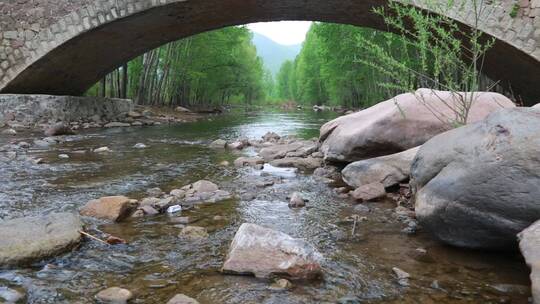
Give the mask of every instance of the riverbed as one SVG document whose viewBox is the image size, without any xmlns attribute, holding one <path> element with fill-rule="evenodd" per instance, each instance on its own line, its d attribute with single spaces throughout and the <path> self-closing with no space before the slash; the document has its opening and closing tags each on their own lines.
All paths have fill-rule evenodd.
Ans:
<svg viewBox="0 0 540 304">
<path fill-rule="evenodd" d="M 350 199 L 340 197 L 331 184 L 306 172 L 266 167 L 262 170 L 224 166 L 223 161 L 233 162 L 237 157 L 255 153 L 249 149 L 237 152 L 209 148 L 207 144 L 216 139 L 259 138 L 268 131 L 305 138 L 317 137 L 320 126 L 337 115 L 330 112 L 250 112 L 240 111 L 180 125 L 85 130 L 76 135 L 63 138 L 63 142 L 40 148 L 33 143 L 41 134 L 23 132 L 15 137 L 0 135 L 0 145 L 23 141 L 30 143 L 32 147 L 19 149 L 17 158 L 0 163 L 0 218 L 5 219 L 63 211 L 75 212 L 89 200 L 108 195 L 124 195 L 138 199 L 144 197 L 146 189 L 158 187 L 166 191 L 203 179 L 209 180 L 239 197 L 224 202 L 202 206 L 181 214 L 196 219 L 194 225 L 206 227 L 210 237 L 199 240 L 190 240 L 177 237 L 180 231 L 171 215 L 135 218 L 116 225 L 86 218 L 87 230 L 99 235 L 106 233 L 125 239 L 129 244 L 110 246 L 87 240 L 72 252 L 27 268 L 0 271 L 0 284 L 24 293 L 28 303 L 94 303 L 94 294 L 107 287 L 118 286 L 131 290 L 135 296 L 133 303 L 165 303 L 177 293 L 183 293 L 205 303 L 527 303 L 530 295 L 528 269 L 519 253 L 494 253 L 471 251 L 444 246 L 432 240 L 424 230 L 411 235 L 402 231 L 406 226 L 394 212 L 395 204 L 391 201 L 367 203 L 369 210 L 357 211 Z M 271 282 L 247 276 L 225 275 L 219 272 L 237 228 L 244 222 L 256 223 L 306 240 L 323 254 L 323 279 L 312 282 L 294 282 L 291 290 L 270 289 Z M 297 190 L 309 200 L 305 209 L 289 209 L 286 196 Z M 399 285 L 392 267 L 398 267 L 411 275 L 408 286 Z M 105 154 L 88 152 L 104 145 L 113 151 Z M 354 213 L 364 218 L 352 234 Z M 138 149 L 133 146 L 143 142 L 148 148 Z M 43 163 L 37 164 L 30 159 L 43 158 Z M 68 154 L 68 159 L 59 159 L 58 154 Z"/>
</svg>

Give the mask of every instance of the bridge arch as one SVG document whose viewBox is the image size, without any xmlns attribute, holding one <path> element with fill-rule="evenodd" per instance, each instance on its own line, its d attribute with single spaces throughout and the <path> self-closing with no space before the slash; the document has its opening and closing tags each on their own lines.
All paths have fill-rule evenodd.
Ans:
<svg viewBox="0 0 540 304">
<path fill-rule="evenodd" d="M 266 21 L 293 20 L 310 20 L 350 24 L 386 30 L 382 20 L 371 12 L 372 7 L 386 4 L 387 0 L 170 0 L 66 0 L 62 1 L 40 0 L 0 0 L 0 93 L 22 93 L 68 95 L 80 95 L 105 75 L 127 61 L 149 50 L 169 42 L 198 33 L 227 26 Z M 540 7 L 536 0 L 523 0 L 517 14 L 514 1 L 504 1 L 500 4 L 490 4 L 489 11 L 479 26 L 482 31 L 496 38 L 496 45 L 487 55 L 484 71 L 494 79 L 511 82 L 514 89 L 532 104 L 540 100 Z M 466 25 L 472 24 L 471 15 L 461 13 L 471 11 L 466 8 L 462 10 L 449 11 L 447 15 Z"/>
</svg>

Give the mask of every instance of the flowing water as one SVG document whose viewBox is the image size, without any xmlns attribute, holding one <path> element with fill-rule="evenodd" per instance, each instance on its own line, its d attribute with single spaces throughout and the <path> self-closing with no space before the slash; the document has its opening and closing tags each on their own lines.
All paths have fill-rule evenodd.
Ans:
<svg viewBox="0 0 540 304">
<path fill-rule="evenodd" d="M 440 245 L 422 231 L 410 236 L 400 231 L 405 227 L 396 217 L 391 202 L 368 203 L 371 210 L 352 236 L 352 223 L 349 219 L 354 212 L 352 202 L 338 197 L 331 187 L 311 175 L 287 170 L 276 170 L 269 167 L 262 171 L 220 166 L 220 162 L 255 152 L 249 150 L 238 152 L 210 149 L 206 145 L 214 139 L 259 138 L 268 131 L 306 138 L 317 137 L 320 125 L 332 118 L 334 113 L 284 112 L 253 113 L 241 112 L 183 125 L 83 131 L 79 135 L 67 137 L 65 142 L 45 148 L 32 147 L 16 160 L 0 163 L 0 217 L 5 219 L 63 211 L 75 212 L 88 200 L 107 195 L 125 195 L 135 198 L 142 198 L 146 189 L 158 186 L 167 191 L 202 179 L 212 180 L 224 189 L 236 193 L 252 192 L 252 197 L 208 205 L 181 214 L 198 219 L 193 225 L 207 227 L 210 237 L 200 240 L 188 240 L 177 237 L 180 230 L 169 215 L 131 219 L 124 223 L 112 224 L 85 218 L 87 229 L 98 235 L 109 233 L 127 240 L 127 245 L 106 246 L 94 241 L 85 241 L 74 251 L 27 268 L 0 271 L 0 284 L 23 292 L 28 303 L 94 303 L 94 295 L 105 287 L 118 286 L 129 289 L 135 293 L 134 303 L 165 303 L 177 293 L 184 293 L 203 303 L 527 303 L 530 292 L 527 267 L 518 253 L 492 253 L 468 251 Z M 270 289 L 270 282 L 247 276 L 224 275 L 219 272 L 229 245 L 240 224 L 245 222 L 256 223 L 307 240 L 324 255 L 324 278 L 319 281 L 294 283 L 294 289 L 287 291 Z M 294 191 L 301 191 L 309 200 L 308 207 L 298 210 L 288 209 L 286 197 Z M 410 286 L 398 285 L 392 267 L 398 267 L 411 274 Z M 107 145 L 114 153 L 96 154 L 87 151 Z M 32 142 L 36 134 L 24 134 L 16 139 Z M 45 164 L 35 165 L 28 157 L 45 159 Z M 133 149 L 135 143 L 146 143 L 147 149 Z M 13 138 L 0 137 L 0 145 L 7 144 Z M 270 180 L 275 183 L 271 186 L 261 187 L 260 182 Z M 70 154 L 70 159 L 58 159 L 60 153 Z M 428 253 L 419 255 L 417 248 L 424 248 Z M 215 220 L 216 214 L 224 218 Z"/>
</svg>

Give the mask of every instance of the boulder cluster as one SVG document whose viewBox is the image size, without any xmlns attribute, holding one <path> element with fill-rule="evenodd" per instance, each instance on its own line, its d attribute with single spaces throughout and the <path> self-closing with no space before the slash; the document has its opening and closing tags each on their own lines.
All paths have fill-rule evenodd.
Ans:
<svg viewBox="0 0 540 304">
<path fill-rule="evenodd" d="M 343 181 L 355 190 L 350 195 L 359 201 L 376 200 L 394 191 L 406 189 L 406 195 L 399 197 L 396 211 L 413 218 L 423 229 L 442 242 L 455 246 L 483 250 L 512 250 L 517 248 L 519 235 L 521 250 L 532 270 L 533 294 L 535 301 L 540 301 L 540 282 L 536 265 L 540 251 L 540 230 L 536 221 L 540 219 L 540 207 L 538 200 L 540 193 L 540 112 L 537 106 L 530 108 L 517 107 L 508 99 L 500 94 L 483 92 L 466 93 L 444 92 L 423 89 L 413 93 L 403 94 L 364 110 L 340 117 L 321 126 L 320 149 L 326 162 L 339 163 L 345 167 L 341 172 Z M 455 118 L 460 116 L 459 106 L 468 97 L 472 101 L 466 121 Z"/>
</svg>

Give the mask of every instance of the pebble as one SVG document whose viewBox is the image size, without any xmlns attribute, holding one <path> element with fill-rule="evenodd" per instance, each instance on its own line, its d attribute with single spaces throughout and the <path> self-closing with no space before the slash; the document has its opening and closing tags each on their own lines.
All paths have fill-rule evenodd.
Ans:
<svg viewBox="0 0 540 304">
<path fill-rule="evenodd" d="M 398 280 L 398 284 L 402 286 L 408 286 L 409 284 L 408 279 L 409 281 L 410 275 L 410 274 L 404 271 L 399 268 L 395 267 L 393 267 L 392 270 L 396 276 Z"/>
<path fill-rule="evenodd" d="M 273 283 L 270 287 L 272 289 L 285 290 L 290 289 L 294 286 L 293 285 L 289 280 L 285 279 L 279 279 Z"/>
<path fill-rule="evenodd" d="M 127 303 L 133 296 L 132 292 L 126 289 L 121 288 L 117 287 L 113 287 L 100 291 L 95 297 L 97 300 L 103 302 L 101 303 L 122 304 Z"/>
<path fill-rule="evenodd" d="M 220 161 L 220 166 L 225 166 L 226 167 L 230 166 L 230 162 L 228 161 L 222 161 L 221 163 Z"/>
<path fill-rule="evenodd" d="M 7 130 L 3 130 L 2 133 L 2 134 L 7 135 L 13 135 L 11 136 L 17 135 L 17 131 L 13 129 L 5 129 Z"/>
<path fill-rule="evenodd" d="M 95 153 L 101 153 L 112 152 L 112 150 L 111 150 L 107 147 L 102 147 L 98 148 L 92 151 Z"/>
<path fill-rule="evenodd" d="M 196 300 L 183 294 L 177 294 L 171 299 L 166 303 L 169 304 L 198 304 L 200 303 Z"/>
<path fill-rule="evenodd" d="M 63 159 L 69 159 L 70 158 L 69 155 L 65 154 L 60 154 L 59 153 L 58 158 Z"/>
<path fill-rule="evenodd" d="M 144 144 L 142 143 L 138 143 L 133 146 L 133 147 L 137 149 L 144 149 L 148 147 Z"/>
</svg>

